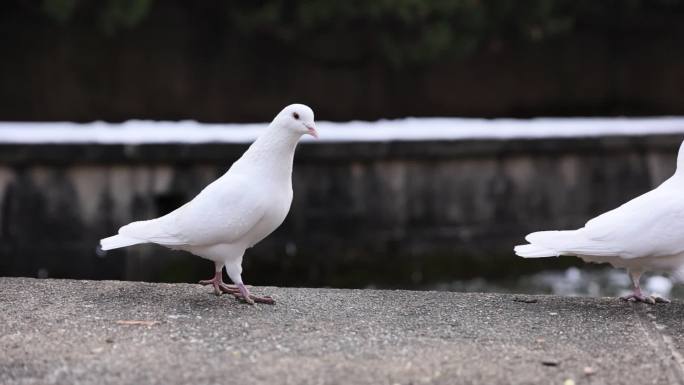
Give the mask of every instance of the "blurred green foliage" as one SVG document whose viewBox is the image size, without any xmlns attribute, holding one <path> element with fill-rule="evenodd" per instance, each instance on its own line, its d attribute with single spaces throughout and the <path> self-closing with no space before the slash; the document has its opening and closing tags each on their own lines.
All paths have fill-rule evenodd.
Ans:
<svg viewBox="0 0 684 385">
<path fill-rule="evenodd" d="M 42 9 L 45 14 L 56 21 L 63 24 L 69 22 L 75 15 L 79 11 L 86 8 L 95 8 L 95 19 L 101 31 L 109 35 L 113 34 L 122 28 L 129 28 L 133 27 L 142 21 L 149 13 L 153 0 L 100 0 L 93 2 L 74 0 L 43 0 L 42 5 Z"/>
<path fill-rule="evenodd" d="M 101 5 L 102 9 L 100 16 L 100 24 L 104 31 L 108 33 L 113 33 L 118 29 L 122 27 L 130 28 L 139 23 L 148 13 L 153 0 L 107 0 Z"/>
<path fill-rule="evenodd" d="M 629 0 L 611 1 L 577 0 L 355 0 L 344 1 L 324 0 L 293 1 L 289 0 L 235 1 L 203 0 L 198 2 L 174 2 L 174 6 L 181 9 L 202 7 L 211 11 L 212 21 L 220 24 L 221 31 L 237 36 L 248 43 L 270 41 L 307 56 L 312 60 L 335 63 L 376 60 L 398 67 L 431 63 L 446 56 L 465 56 L 479 49 L 496 49 L 504 42 L 521 42 L 535 44 L 572 32 L 579 17 L 599 13 L 609 24 L 611 19 L 627 14 L 637 18 L 643 8 L 678 6 L 681 0 Z M 113 35 L 122 29 L 134 27 L 154 14 L 155 10 L 168 5 L 167 1 L 139 0 L 101 0 L 94 2 L 82 0 L 43 0 L 42 11 L 57 23 L 68 23 L 80 13 L 88 14 L 98 29 L 108 35 Z"/>
<path fill-rule="evenodd" d="M 368 57 L 377 57 L 395 66 L 428 63 L 445 55 L 463 55 L 502 37 L 536 41 L 571 30 L 574 18 L 564 11 L 566 1 L 534 0 L 382 0 L 366 1 L 362 0 L 340 1 L 318 0 L 294 2 L 284 0 L 273 0 L 257 2 L 243 2 L 227 11 L 231 25 L 245 37 L 258 35 L 295 45 L 299 42 L 306 42 L 312 47 L 319 59 L 328 59 L 332 61 L 362 59 Z"/>
<path fill-rule="evenodd" d="M 74 12 L 77 4 L 77 0 L 44 0 L 42 6 L 43 11 L 49 16 L 58 22 L 63 23 L 69 20 Z"/>
</svg>

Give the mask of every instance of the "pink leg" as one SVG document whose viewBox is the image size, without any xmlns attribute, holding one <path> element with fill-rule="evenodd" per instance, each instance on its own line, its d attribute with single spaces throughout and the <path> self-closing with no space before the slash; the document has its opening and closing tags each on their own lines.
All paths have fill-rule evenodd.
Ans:
<svg viewBox="0 0 684 385">
<path fill-rule="evenodd" d="M 240 259 L 230 261 L 225 264 L 226 271 L 231 280 L 235 283 L 237 290 L 236 292 L 231 293 L 234 297 L 249 304 L 261 303 L 274 305 L 275 301 L 271 296 L 258 296 L 251 294 L 247 286 L 243 284 L 241 275 L 242 271 L 241 263 L 243 258 L 238 258 Z"/>
</svg>

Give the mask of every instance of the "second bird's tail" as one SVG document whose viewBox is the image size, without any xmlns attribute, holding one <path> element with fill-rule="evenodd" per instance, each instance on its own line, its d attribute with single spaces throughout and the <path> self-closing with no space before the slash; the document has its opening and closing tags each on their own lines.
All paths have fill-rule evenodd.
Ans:
<svg viewBox="0 0 684 385">
<path fill-rule="evenodd" d="M 577 248 L 587 244 L 586 238 L 582 235 L 580 231 L 574 230 L 566 230 L 562 231 L 541 231 L 528 234 L 525 238 L 530 244 L 515 246 L 514 250 L 517 255 L 526 258 L 557 257 L 561 255 L 574 255 Z"/>
</svg>

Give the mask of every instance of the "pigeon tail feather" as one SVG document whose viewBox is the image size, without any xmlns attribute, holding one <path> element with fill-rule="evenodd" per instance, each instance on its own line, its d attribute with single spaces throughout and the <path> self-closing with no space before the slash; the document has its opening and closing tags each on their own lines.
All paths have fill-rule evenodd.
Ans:
<svg viewBox="0 0 684 385">
<path fill-rule="evenodd" d="M 166 246 L 181 245 L 188 243 L 184 240 L 180 239 L 176 236 L 165 231 L 163 225 L 164 221 L 168 221 L 169 215 L 166 216 L 149 220 L 132 222 L 124 226 L 119 229 L 119 234 L 129 238 L 143 240 L 140 242 L 151 242 Z"/>
<path fill-rule="evenodd" d="M 576 255 L 611 256 L 620 255 L 620 251 L 611 243 L 595 240 L 588 236 L 585 228 L 576 230 L 550 231 L 545 231 L 535 232 L 527 235 L 525 239 L 530 243 L 538 246 L 556 251 L 557 255 Z"/>
<path fill-rule="evenodd" d="M 557 251 L 532 244 L 528 244 L 524 245 L 518 245 L 514 247 L 514 252 L 519 256 L 525 258 L 538 258 L 553 257 L 557 257 L 560 255 Z"/>
<path fill-rule="evenodd" d="M 120 235 L 116 235 L 106 238 L 100 240 L 101 250 L 109 250 L 129 246 L 146 242 L 147 241 Z"/>
</svg>

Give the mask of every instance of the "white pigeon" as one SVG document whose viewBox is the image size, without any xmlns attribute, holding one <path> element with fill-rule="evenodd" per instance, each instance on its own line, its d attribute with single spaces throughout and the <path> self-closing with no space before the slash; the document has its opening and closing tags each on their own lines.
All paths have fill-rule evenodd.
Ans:
<svg viewBox="0 0 684 385">
<path fill-rule="evenodd" d="M 293 104 L 286 107 L 277 115 L 269 126 L 225 174 L 203 189 L 194 199 L 172 212 L 159 218 L 131 223 L 120 228 L 118 234 L 101 240 L 101 249 L 108 250 L 143 243 L 154 243 L 174 249 L 185 250 L 215 263 L 215 276 L 211 279 L 199 282 L 204 285 L 212 285 L 216 294 L 228 293 L 251 304 L 255 302 L 274 304 L 273 298 L 252 295 L 244 284 L 241 277 L 243 256 L 246 249 L 253 246 L 274 231 L 283 222 L 289 211 L 293 196 L 292 183 L 293 158 L 296 146 L 301 136 L 307 134 L 318 137 L 311 108 L 301 104 Z M 226 285 L 222 279 L 223 266 L 235 286 Z"/>
<path fill-rule="evenodd" d="M 617 268 L 626 268 L 634 286 L 633 293 L 621 299 L 650 303 L 670 301 L 659 296 L 645 296 L 640 289 L 640 277 L 643 272 L 650 271 L 673 273 L 678 279 L 684 272 L 684 142 L 679 150 L 676 170 L 673 176 L 654 189 L 616 208 L 588 221 L 583 228 L 575 230 L 534 232 L 525 237 L 529 244 L 515 246 L 514 251 L 519 256 L 527 258 L 553 257 L 563 255 L 577 256 L 586 262 L 599 263 L 608 263 Z"/>
</svg>

